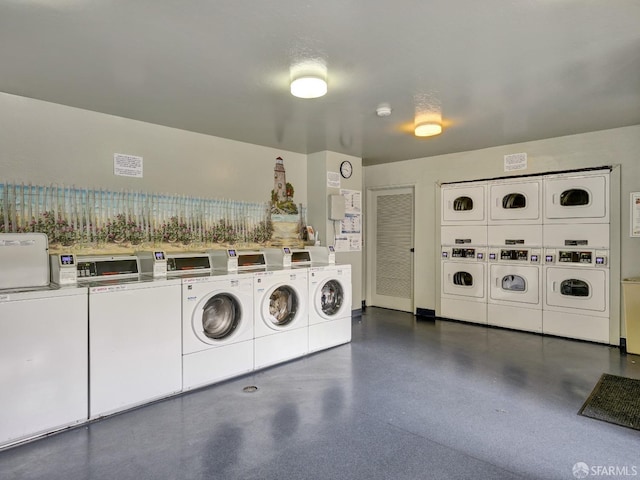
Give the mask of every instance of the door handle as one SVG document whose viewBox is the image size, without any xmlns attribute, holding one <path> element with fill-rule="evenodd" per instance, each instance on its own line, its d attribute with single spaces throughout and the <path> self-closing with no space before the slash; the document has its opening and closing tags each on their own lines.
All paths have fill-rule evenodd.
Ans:
<svg viewBox="0 0 640 480">
<path fill-rule="evenodd" d="M 415 252 L 415 248 L 410 248 L 410 252 L 413 253 Z"/>
</svg>

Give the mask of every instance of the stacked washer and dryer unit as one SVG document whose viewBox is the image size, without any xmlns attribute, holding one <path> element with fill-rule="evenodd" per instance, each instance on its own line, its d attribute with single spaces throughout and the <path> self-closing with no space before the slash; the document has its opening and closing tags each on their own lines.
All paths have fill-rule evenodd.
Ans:
<svg viewBox="0 0 640 480">
<path fill-rule="evenodd" d="M 441 233 L 442 245 L 441 317 L 604 343 L 610 343 L 610 299 L 609 276 L 610 220 L 610 167 L 585 171 L 511 178 L 443 185 L 441 193 L 442 221 Z"/>
</svg>

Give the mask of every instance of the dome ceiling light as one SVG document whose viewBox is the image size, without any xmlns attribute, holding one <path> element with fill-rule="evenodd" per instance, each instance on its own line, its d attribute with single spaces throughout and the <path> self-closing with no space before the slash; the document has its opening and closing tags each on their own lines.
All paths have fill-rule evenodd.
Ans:
<svg viewBox="0 0 640 480">
<path fill-rule="evenodd" d="M 441 102 L 436 91 L 428 91 L 430 92 L 414 95 L 415 108 L 414 127 L 414 135 L 417 137 L 429 137 L 441 134 L 443 129 L 442 124 L 442 109 Z"/>
<path fill-rule="evenodd" d="M 327 75 L 327 69 L 324 62 L 317 60 L 311 61 L 304 61 L 294 65 L 290 69 L 291 78 L 290 87 L 290 91 L 293 96 L 306 99 L 318 98 L 324 96 L 328 92 Z"/>
</svg>

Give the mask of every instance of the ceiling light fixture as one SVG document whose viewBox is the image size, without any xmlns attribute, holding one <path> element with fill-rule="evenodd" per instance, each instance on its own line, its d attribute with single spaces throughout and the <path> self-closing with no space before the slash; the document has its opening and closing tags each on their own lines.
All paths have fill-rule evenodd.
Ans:
<svg viewBox="0 0 640 480">
<path fill-rule="evenodd" d="M 442 124 L 437 122 L 424 122 L 416 125 L 414 131 L 415 136 L 422 137 L 426 137 L 438 135 L 442 132 Z"/>
<path fill-rule="evenodd" d="M 392 111 L 391 106 L 387 103 L 382 103 L 376 108 L 376 113 L 378 117 L 386 117 L 391 115 Z"/>
<path fill-rule="evenodd" d="M 305 75 L 292 79 L 290 86 L 291 94 L 297 97 L 306 99 L 322 97 L 326 94 L 328 89 L 326 80 L 320 76 L 310 75 Z"/>
<path fill-rule="evenodd" d="M 309 99 L 321 97 L 326 94 L 328 89 L 327 82 L 327 69 L 326 62 L 321 58 L 308 58 L 294 62 L 290 67 L 290 91 L 293 96 L 305 99 Z"/>
</svg>

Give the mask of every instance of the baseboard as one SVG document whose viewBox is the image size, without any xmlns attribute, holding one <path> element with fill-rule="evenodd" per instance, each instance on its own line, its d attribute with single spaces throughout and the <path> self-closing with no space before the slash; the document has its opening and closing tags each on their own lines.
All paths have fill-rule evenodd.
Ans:
<svg viewBox="0 0 640 480">
<path fill-rule="evenodd" d="M 429 319 L 435 319 L 435 310 L 429 309 L 420 308 L 416 308 L 416 311 L 415 316 L 422 318 Z"/>
<path fill-rule="evenodd" d="M 619 346 L 620 352 L 625 354 L 627 353 L 626 338 L 622 338 L 621 336 Z"/>
</svg>

